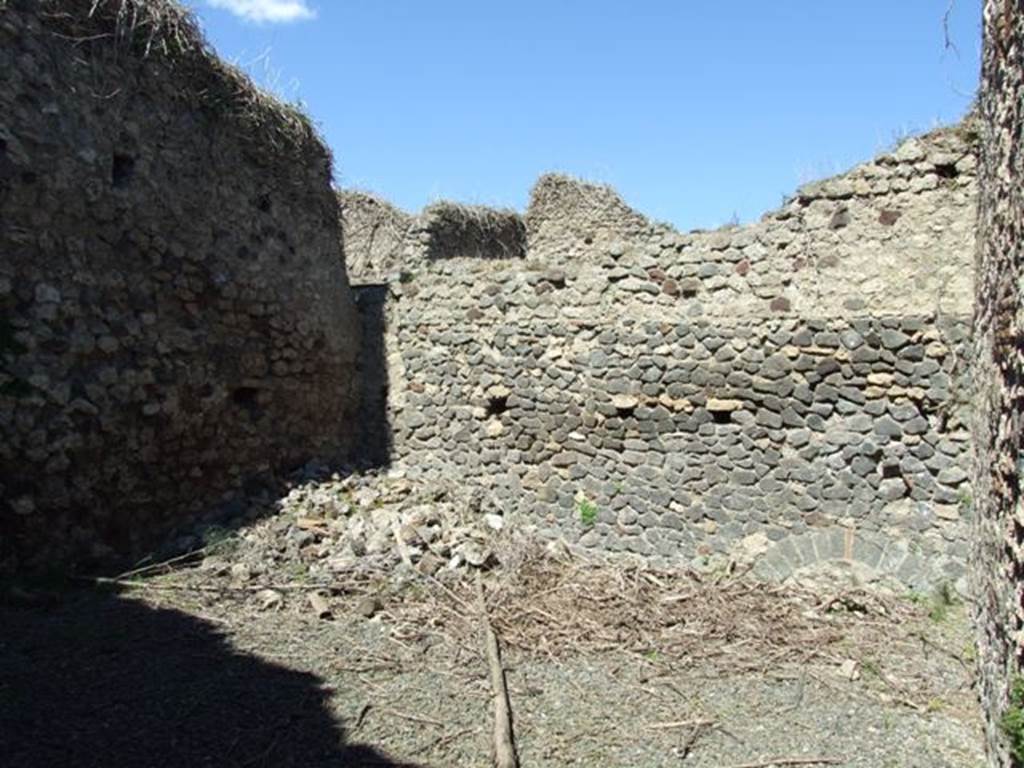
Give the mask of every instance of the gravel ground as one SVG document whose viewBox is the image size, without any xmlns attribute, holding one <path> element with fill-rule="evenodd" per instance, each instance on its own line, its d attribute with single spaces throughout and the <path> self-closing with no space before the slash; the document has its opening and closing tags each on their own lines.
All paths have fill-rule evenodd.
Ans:
<svg viewBox="0 0 1024 768">
<path fill-rule="evenodd" d="M 297 589 L 270 603 L 259 592 L 224 591 L 196 569 L 151 579 L 123 593 L 92 589 L 58 593 L 15 593 L 1 611 L 5 629 L 0 646 L 0 748 L 6 766 L 437 766 L 489 764 L 490 691 L 479 643 L 447 621 L 415 612 L 444 587 L 406 586 L 414 594 L 368 602 L 365 593 L 326 595 L 330 616 L 319 617 L 306 592 Z M 984 762 L 968 657 L 969 639 L 962 608 L 920 601 L 893 619 L 854 612 L 840 616 L 828 647 L 810 661 L 800 649 L 758 670 L 757 653 L 725 652 L 721 640 L 708 641 L 707 658 L 609 648 L 598 653 L 583 639 L 556 654 L 507 646 L 505 660 L 522 766 L 728 766 L 813 764 L 873 768 L 980 768 Z M 863 645 L 863 623 L 887 642 Z"/>
<path fill-rule="evenodd" d="M 362 476 L 298 486 L 281 501 L 262 500 L 231 528 L 193 534 L 178 548 L 203 547 L 194 555 L 118 579 L 52 587 L 0 585 L 0 763 L 6 768 L 156 766 L 478 766 L 490 764 L 491 694 L 481 637 L 485 613 L 502 642 L 521 766 L 595 766 L 763 768 L 773 765 L 838 765 L 853 768 L 980 768 L 984 765 L 971 640 L 963 607 L 952 593 L 897 596 L 827 580 L 793 587 L 747 581 L 740 562 L 716 572 L 671 571 L 615 557 L 595 558 L 537 538 L 441 488 L 412 485 L 402 478 Z"/>
<path fill-rule="evenodd" d="M 556 660 L 519 652 L 505 654 L 518 745 L 523 766 L 671 766 L 718 767 L 765 763 L 774 758 L 828 758 L 832 764 L 863 768 L 981 768 L 983 760 L 978 717 L 969 672 L 958 660 L 968 641 L 962 612 L 936 622 L 922 616 L 931 645 L 917 643 L 918 654 L 891 658 L 873 650 L 857 667 L 855 681 L 837 664 L 791 664 L 765 672 L 744 672 L 697 660 L 617 652 L 571 654 Z M 323 676 L 333 691 L 330 707 L 346 723 L 360 723 L 352 734 L 403 759 L 430 766 L 488 764 L 490 727 L 489 690 L 484 663 L 476 648 L 450 642 L 402 644 L 382 621 L 343 617 L 331 622 L 311 623 L 295 617 L 288 660 Z M 285 622 L 279 619 L 247 625 L 237 636 L 239 644 L 259 653 L 276 646 Z M 928 684 L 915 688 L 894 682 L 926 677 Z M 334 647 L 335 658 L 315 650 Z"/>
</svg>

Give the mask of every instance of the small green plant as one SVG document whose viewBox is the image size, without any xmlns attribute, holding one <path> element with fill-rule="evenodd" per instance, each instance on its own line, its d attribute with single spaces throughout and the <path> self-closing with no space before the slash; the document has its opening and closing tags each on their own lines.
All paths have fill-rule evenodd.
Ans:
<svg viewBox="0 0 1024 768">
<path fill-rule="evenodd" d="M 960 604 L 960 599 L 949 583 L 941 583 L 930 595 L 919 591 L 911 590 L 905 596 L 908 601 L 916 605 L 927 608 L 927 615 L 933 622 L 940 623 L 947 619 L 951 610 Z"/>
<path fill-rule="evenodd" d="M 581 498 L 577 503 L 577 510 L 581 524 L 588 527 L 593 525 L 596 522 L 598 514 L 598 507 L 592 502 L 585 498 Z"/>
<path fill-rule="evenodd" d="M 946 620 L 952 608 L 959 604 L 959 599 L 952 588 L 948 583 L 942 583 L 935 591 L 932 597 L 928 615 L 931 620 L 937 623 L 940 623 Z"/>
<path fill-rule="evenodd" d="M 965 486 L 961 486 L 958 492 L 957 499 L 961 514 L 965 516 L 971 512 L 973 508 L 973 499 L 969 489 Z"/>
<path fill-rule="evenodd" d="M 289 574 L 290 580 L 299 583 L 308 583 L 310 576 L 307 565 L 301 562 L 295 562 L 286 568 L 286 572 Z"/>
<path fill-rule="evenodd" d="M 214 525 L 205 529 L 202 533 L 202 537 L 203 547 L 209 555 L 227 556 L 235 550 L 238 544 L 237 540 L 229 530 L 221 526 Z"/>
<path fill-rule="evenodd" d="M 927 599 L 926 595 L 915 590 L 910 590 L 906 595 L 906 599 L 910 602 L 916 605 L 922 605 L 926 603 Z"/>
<path fill-rule="evenodd" d="M 974 642 L 966 642 L 962 651 L 961 655 L 964 661 L 969 664 L 972 664 L 977 661 L 977 650 Z"/>
<path fill-rule="evenodd" d="M 940 697 L 934 697 L 927 702 L 926 709 L 927 712 L 932 713 L 939 712 L 946 706 L 946 702 Z"/>
<path fill-rule="evenodd" d="M 1011 682 L 1009 697 L 1009 705 L 1000 718 L 1000 728 L 1009 742 L 1010 751 L 1015 763 L 1024 763 L 1024 678 L 1018 676 Z"/>
</svg>

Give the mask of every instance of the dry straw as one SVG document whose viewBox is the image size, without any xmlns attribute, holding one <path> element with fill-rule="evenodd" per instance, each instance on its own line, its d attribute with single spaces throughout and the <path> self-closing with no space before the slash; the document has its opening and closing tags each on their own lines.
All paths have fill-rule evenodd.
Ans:
<svg viewBox="0 0 1024 768">
<path fill-rule="evenodd" d="M 497 209 L 484 206 L 460 204 L 452 201 L 442 200 L 430 205 L 423 210 L 421 219 L 435 236 L 440 236 L 447 247 L 455 240 L 465 245 L 474 245 L 483 253 L 501 258 L 523 258 L 525 254 L 525 226 L 519 214 L 510 209 Z"/>
<path fill-rule="evenodd" d="M 242 126 L 243 134 L 270 152 L 306 158 L 322 156 L 330 159 L 329 151 L 319 138 L 309 118 L 296 105 L 284 103 L 260 88 L 237 67 L 220 59 L 207 42 L 194 15 L 174 0 L 40 0 L 40 16 L 46 30 L 74 44 L 86 60 L 110 55 L 135 58 L 164 63 L 173 68 L 186 85 L 179 94 L 195 106 L 207 109 Z"/>
</svg>

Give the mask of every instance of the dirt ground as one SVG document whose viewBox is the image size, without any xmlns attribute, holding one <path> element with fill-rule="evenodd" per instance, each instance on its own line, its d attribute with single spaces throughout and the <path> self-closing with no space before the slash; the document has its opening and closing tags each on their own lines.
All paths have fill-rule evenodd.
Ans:
<svg viewBox="0 0 1024 768">
<path fill-rule="evenodd" d="M 534 551 L 504 569 L 442 578 L 360 574 L 322 584 L 264 576 L 240 586 L 224 563 L 211 558 L 105 584 L 58 589 L 9 588 L 0 610 L 0 753 L 3 766 L 482 766 L 490 763 L 491 695 L 481 637 L 485 614 L 502 642 L 521 766 L 756 767 L 800 765 L 833 765 L 868 768 L 981 768 L 983 760 L 970 639 L 963 605 L 950 594 L 886 596 L 851 590 L 768 586 L 725 575 L 716 578 Z"/>
</svg>

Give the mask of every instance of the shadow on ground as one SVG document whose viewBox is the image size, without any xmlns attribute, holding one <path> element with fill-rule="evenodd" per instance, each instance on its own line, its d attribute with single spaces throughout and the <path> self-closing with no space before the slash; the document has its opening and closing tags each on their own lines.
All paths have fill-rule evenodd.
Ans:
<svg viewBox="0 0 1024 768">
<path fill-rule="evenodd" d="M 415 768 L 392 760 L 372 747 L 349 744 L 341 724 L 330 713 L 328 695 L 317 677 L 236 652 L 214 624 L 175 610 L 155 609 L 113 593 L 82 591 L 67 593 L 50 605 L 0 603 L 0 762 L 7 768 L 81 768 L 238 766 L 248 768 L 298 766 L 383 766 Z"/>
</svg>

